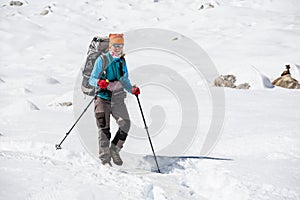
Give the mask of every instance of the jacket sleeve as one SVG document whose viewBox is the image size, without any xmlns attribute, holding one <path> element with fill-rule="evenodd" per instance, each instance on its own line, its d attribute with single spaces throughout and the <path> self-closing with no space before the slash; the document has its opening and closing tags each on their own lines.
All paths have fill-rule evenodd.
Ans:
<svg viewBox="0 0 300 200">
<path fill-rule="evenodd" d="M 96 60 L 94 66 L 89 80 L 89 84 L 93 86 L 98 88 L 98 85 L 97 84 L 99 80 L 98 78 L 102 70 L 102 60 L 100 55 Z"/>
<path fill-rule="evenodd" d="M 120 79 L 121 80 L 119 80 L 127 92 L 132 93 L 132 87 L 133 87 L 128 77 L 129 77 L 128 73 L 127 64 L 126 66 L 126 61 L 125 61 L 123 66 L 123 70 L 124 74 L 123 75 Z"/>
</svg>

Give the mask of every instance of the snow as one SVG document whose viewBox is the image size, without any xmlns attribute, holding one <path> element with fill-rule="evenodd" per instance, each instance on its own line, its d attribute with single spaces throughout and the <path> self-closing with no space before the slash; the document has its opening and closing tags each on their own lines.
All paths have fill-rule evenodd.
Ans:
<svg viewBox="0 0 300 200">
<path fill-rule="evenodd" d="M 300 123 L 300 90 L 290 90 L 271 86 L 271 81 L 280 76 L 285 64 L 291 64 L 292 77 L 300 79 L 300 59 L 299 55 L 300 33 L 299 0 L 247 0 L 198 0 L 194 1 L 164 0 L 140 2 L 136 0 L 118 1 L 101 0 L 97 1 L 54 1 L 50 0 L 36 1 L 23 1 L 23 6 L 10 6 L 8 1 L 0 0 L 0 7 L 0 97 L 0 200 L 31 199 L 145 199 L 149 200 L 178 199 L 232 199 L 241 200 L 252 199 L 263 200 L 300 199 L 300 141 L 299 137 Z M 162 173 L 154 173 L 155 166 L 151 150 L 135 98 L 128 95 L 127 104 L 133 124 L 132 131 L 122 152 L 124 166 L 111 168 L 101 165 L 97 157 L 97 139 L 96 128 L 92 108 L 88 109 L 82 119 L 64 142 L 61 150 L 56 150 L 55 145 L 61 140 L 90 100 L 78 91 L 81 68 L 84 64 L 87 48 L 93 36 L 121 32 L 128 33 L 125 48 L 130 49 L 130 33 L 143 28 L 160 29 L 179 33 L 171 40 L 178 43 L 188 37 L 198 44 L 213 62 L 220 74 L 233 74 L 237 76 L 237 84 L 248 82 L 251 86 L 250 90 L 219 89 L 208 90 L 214 80 L 200 75 L 188 64 L 178 57 L 153 49 L 131 52 L 126 56 L 131 80 L 142 88 L 140 98 Z M 207 155 L 200 154 L 215 111 L 222 112 L 222 108 L 214 107 L 210 95 L 224 90 L 225 119 L 222 125 L 222 134 L 218 135 Z M 188 146 L 178 146 L 178 154 L 163 152 L 163 148 L 176 141 L 176 131 L 182 126 L 188 130 L 195 130 L 196 134 L 186 131 L 186 137 L 192 138 Z M 185 93 L 194 95 L 191 101 L 186 100 Z M 195 100 L 197 107 L 184 107 L 185 103 L 193 106 Z M 165 69 L 163 74 L 149 68 L 154 69 Z M 191 116 L 181 117 L 187 111 Z M 48 10 L 48 14 L 40 15 L 44 10 Z M 158 73 L 151 80 L 151 73 Z M 197 120 L 192 121 L 192 116 L 197 116 Z M 156 42 L 160 37 L 153 35 Z M 180 123 L 190 120 L 190 124 Z M 112 126 L 113 134 L 117 126 Z M 171 88 L 173 83 L 178 89 Z"/>
</svg>

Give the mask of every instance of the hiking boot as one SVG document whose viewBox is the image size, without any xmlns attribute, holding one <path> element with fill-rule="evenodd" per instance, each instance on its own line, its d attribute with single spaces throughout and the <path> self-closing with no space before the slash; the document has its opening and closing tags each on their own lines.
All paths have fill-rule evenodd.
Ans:
<svg viewBox="0 0 300 200">
<path fill-rule="evenodd" d="M 113 144 L 111 144 L 110 149 L 110 154 L 112 159 L 115 164 L 120 166 L 124 163 L 123 162 L 120 156 L 119 151 L 120 153 L 121 148 Z"/>
<path fill-rule="evenodd" d="M 102 162 L 102 166 L 103 165 L 107 167 L 112 167 L 112 165 L 110 161 L 106 161 L 108 162 Z"/>
</svg>

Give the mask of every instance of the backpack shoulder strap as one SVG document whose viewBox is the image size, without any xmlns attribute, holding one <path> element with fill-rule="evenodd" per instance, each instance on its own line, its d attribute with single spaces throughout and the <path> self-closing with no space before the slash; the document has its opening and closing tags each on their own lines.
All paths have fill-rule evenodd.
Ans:
<svg viewBox="0 0 300 200">
<path fill-rule="evenodd" d="M 102 61 L 102 69 L 98 77 L 98 78 L 102 78 L 100 77 L 104 74 L 102 73 L 107 73 L 105 72 L 108 66 L 108 59 L 106 55 L 102 54 L 101 56 L 100 54 Z"/>
<path fill-rule="evenodd" d="M 124 54 L 123 54 L 120 59 L 121 59 L 122 63 L 121 61 L 120 75 L 123 76 L 124 74 L 123 67 L 124 69 L 124 63 L 126 62 L 124 56 L 126 55 Z"/>
</svg>

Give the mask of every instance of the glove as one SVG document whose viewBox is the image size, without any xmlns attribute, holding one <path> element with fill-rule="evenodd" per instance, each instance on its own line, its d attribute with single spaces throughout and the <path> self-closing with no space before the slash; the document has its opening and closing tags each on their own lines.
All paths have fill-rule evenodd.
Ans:
<svg viewBox="0 0 300 200">
<path fill-rule="evenodd" d="M 139 87 L 135 86 L 132 88 L 132 94 L 136 95 L 136 96 L 140 94 L 140 90 Z"/>
<path fill-rule="evenodd" d="M 109 83 L 108 79 L 104 80 L 99 80 L 97 84 L 101 89 L 106 89 L 107 88 Z"/>
</svg>

